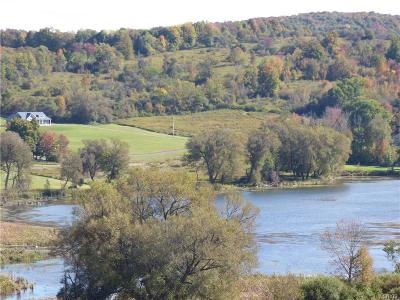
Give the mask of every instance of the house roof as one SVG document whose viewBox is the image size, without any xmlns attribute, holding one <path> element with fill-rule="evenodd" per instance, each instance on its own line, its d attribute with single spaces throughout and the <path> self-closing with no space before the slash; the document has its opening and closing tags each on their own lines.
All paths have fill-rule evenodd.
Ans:
<svg viewBox="0 0 400 300">
<path fill-rule="evenodd" d="M 35 119 L 46 120 L 50 120 L 52 119 L 48 117 L 42 112 L 18 112 L 13 116 L 17 115 L 23 119 L 26 119 L 30 117 Z"/>
</svg>

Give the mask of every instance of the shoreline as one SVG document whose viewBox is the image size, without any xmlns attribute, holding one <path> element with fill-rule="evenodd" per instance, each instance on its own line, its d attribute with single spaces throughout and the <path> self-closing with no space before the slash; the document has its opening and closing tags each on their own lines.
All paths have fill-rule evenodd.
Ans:
<svg viewBox="0 0 400 300">
<path fill-rule="evenodd" d="M 219 186 L 218 194 L 222 194 L 229 191 L 252 192 L 259 192 L 277 190 L 293 189 L 310 188 L 317 188 L 328 187 L 342 184 L 348 182 L 362 182 L 373 181 L 396 180 L 400 181 L 400 177 L 391 175 L 384 176 L 380 175 L 379 176 L 369 175 L 364 176 L 354 175 L 355 176 L 347 175 L 341 175 L 335 178 L 327 179 L 312 179 L 301 181 L 285 181 L 279 185 L 275 186 L 268 184 L 264 184 L 256 186 L 252 186 L 228 184 Z"/>
<path fill-rule="evenodd" d="M 235 184 L 221 184 L 217 183 L 213 186 L 218 194 L 223 194 L 229 191 L 250 192 L 259 192 L 275 190 L 310 188 L 317 188 L 328 187 L 342 184 L 346 182 L 358 182 L 392 180 L 400 180 L 400 175 L 393 174 L 383 175 L 350 175 L 346 174 L 330 178 L 299 180 L 286 180 L 277 185 L 265 184 L 261 184 L 256 186 Z M 13 213 L 25 210 L 28 208 L 32 208 L 54 204 L 75 204 L 70 197 L 57 197 L 38 201 L 34 201 L 27 199 L 23 199 L 16 201 L 9 201 L 5 202 L 0 205 L 0 221 L 19 222 L 11 218 Z M 44 225 L 42 224 L 36 223 L 25 222 L 31 225 Z M 204 183 L 201 180 L 199 183 Z"/>
</svg>

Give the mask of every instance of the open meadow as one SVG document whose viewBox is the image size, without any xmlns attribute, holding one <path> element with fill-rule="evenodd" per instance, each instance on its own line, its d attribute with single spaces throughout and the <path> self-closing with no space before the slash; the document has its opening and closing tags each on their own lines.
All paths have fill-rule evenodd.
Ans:
<svg viewBox="0 0 400 300">
<path fill-rule="evenodd" d="M 69 147 L 72 151 L 76 151 L 83 146 L 82 141 L 88 139 L 108 139 L 115 138 L 129 144 L 129 156 L 132 163 L 164 162 L 170 160 L 180 159 L 185 152 L 186 137 L 166 135 L 128 126 L 123 126 L 115 124 L 99 125 L 59 124 L 53 124 L 52 126 L 46 127 L 40 127 L 41 132 L 48 131 L 52 131 L 66 136 L 70 142 Z M 30 190 L 44 190 L 46 185 L 48 190 L 59 190 L 64 184 L 64 180 L 59 180 L 60 164 L 42 161 L 35 161 L 32 165 Z M 0 189 L 4 188 L 5 173 L 0 171 Z M 2 118 L 2 125 L 5 125 L 5 120 Z M 5 126 L 1 126 L 1 130 L 5 130 Z"/>
<path fill-rule="evenodd" d="M 100 125 L 59 124 L 53 124 L 52 126 L 39 128 L 42 131 L 53 131 L 59 134 L 65 135 L 70 140 L 69 148 L 74 151 L 83 146 L 82 141 L 88 139 L 109 139 L 114 138 L 122 141 L 128 143 L 129 147 L 131 161 L 135 162 L 140 161 L 151 161 L 178 158 L 185 152 L 185 145 L 187 138 L 156 133 L 136 128 L 114 124 Z"/>
</svg>

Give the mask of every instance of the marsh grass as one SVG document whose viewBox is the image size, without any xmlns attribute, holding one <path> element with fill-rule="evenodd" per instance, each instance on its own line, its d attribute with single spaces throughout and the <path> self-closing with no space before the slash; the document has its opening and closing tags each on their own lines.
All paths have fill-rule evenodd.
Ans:
<svg viewBox="0 0 400 300">
<path fill-rule="evenodd" d="M 33 263 L 40 260 L 46 259 L 50 257 L 50 251 L 46 249 L 44 250 L 32 250 L 20 248 L 2 248 L 0 251 L 0 265 L 8 264 L 21 263 Z"/>
<path fill-rule="evenodd" d="M 29 283 L 28 282 L 27 280 L 21 277 L 15 277 L 7 275 L 0 274 L 0 295 L 3 296 L 14 294 L 18 294 L 29 289 L 33 289 L 33 284 Z"/>
<path fill-rule="evenodd" d="M 50 257 L 50 250 L 55 243 L 57 236 L 57 229 L 52 227 L 40 226 L 36 226 L 22 223 L 4 222 L 0 222 L 0 264 L 19 263 L 30 263 Z"/>
<path fill-rule="evenodd" d="M 9 222 L 4 222 L 0 221 L 0 239 L 1 245 L 6 246 L 27 246 L 48 247 L 54 245 L 57 235 L 57 229 L 52 227 L 29 225 L 29 224 Z"/>
</svg>

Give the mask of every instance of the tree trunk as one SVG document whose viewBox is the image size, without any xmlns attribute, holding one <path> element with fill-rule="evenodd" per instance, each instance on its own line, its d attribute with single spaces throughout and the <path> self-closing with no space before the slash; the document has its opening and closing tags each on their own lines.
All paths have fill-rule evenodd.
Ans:
<svg viewBox="0 0 400 300">
<path fill-rule="evenodd" d="M 66 186 L 68 182 L 68 177 L 64 184 L 62 188 L 62 190 L 65 190 Z"/>
<path fill-rule="evenodd" d="M 9 182 L 10 171 L 11 167 L 9 166 L 7 166 L 6 174 L 5 183 L 5 190 L 9 189 L 8 188 L 8 180 Z"/>
<path fill-rule="evenodd" d="M 348 282 L 351 286 L 352 281 L 353 265 L 354 260 L 351 256 L 350 259 L 350 261 L 348 273 Z"/>
<path fill-rule="evenodd" d="M 253 183 L 254 181 L 254 176 L 255 168 L 252 166 L 250 166 L 250 170 L 248 174 L 248 183 Z"/>
</svg>

